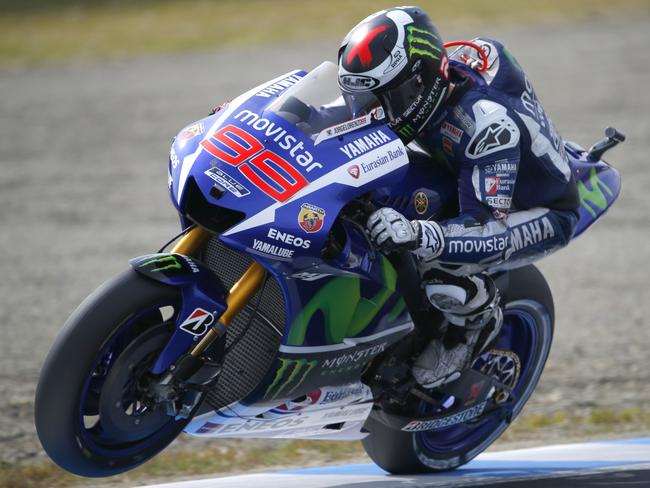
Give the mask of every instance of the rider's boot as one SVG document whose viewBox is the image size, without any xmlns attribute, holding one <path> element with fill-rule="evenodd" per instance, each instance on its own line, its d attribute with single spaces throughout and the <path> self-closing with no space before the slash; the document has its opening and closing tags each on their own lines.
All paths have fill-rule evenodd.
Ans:
<svg viewBox="0 0 650 488">
<path fill-rule="evenodd" d="M 482 274 L 463 277 L 458 277 L 438 272 L 431 272 L 425 275 L 425 290 L 431 303 L 445 314 L 447 328 L 443 340 L 437 339 L 433 340 L 415 362 L 412 371 L 417 382 L 427 388 L 433 388 L 457 379 L 463 370 L 469 367 L 476 358 L 489 347 L 498 335 L 502 325 L 503 319 L 498 290 L 489 276 Z"/>
</svg>

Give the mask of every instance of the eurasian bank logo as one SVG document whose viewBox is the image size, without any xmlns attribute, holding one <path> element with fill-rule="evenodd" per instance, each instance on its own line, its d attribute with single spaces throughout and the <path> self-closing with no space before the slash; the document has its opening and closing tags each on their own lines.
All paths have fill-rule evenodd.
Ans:
<svg viewBox="0 0 650 488">
<path fill-rule="evenodd" d="M 414 26 L 409 26 L 406 28 L 407 34 L 407 49 L 409 58 L 411 58 L 415 55 L 419 55 L 431 58 L 435 60 L 441 60 L 440 55 L 442 54 L 442 50 L 433 43 L 439 38 L 432 33 L 424 29 L 421 29 Z"/>
<path fill-rule="evenodd" d="M 273 399 L 277 398 L 280 394 L 290 394 L 303 384 L 308 375 L 318 364 L 317 360 L 279 358 L 281 364 L 272 383 L 267 390 L 265 396 Z"/>
</svg>

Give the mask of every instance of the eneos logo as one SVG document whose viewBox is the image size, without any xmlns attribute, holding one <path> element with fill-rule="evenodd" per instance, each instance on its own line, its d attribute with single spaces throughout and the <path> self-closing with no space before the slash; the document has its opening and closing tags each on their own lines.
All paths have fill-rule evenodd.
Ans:
<svg viewBox="0 0 650 488">
<path fill-rule="evenodd" d="M 308 203 L 302 203 L 298 218 L 298 222 L 301 228 L 307 233 L 316 233 L 323 228 L 325 212 L 322 208 L 316 206 Z"/>
</svg>

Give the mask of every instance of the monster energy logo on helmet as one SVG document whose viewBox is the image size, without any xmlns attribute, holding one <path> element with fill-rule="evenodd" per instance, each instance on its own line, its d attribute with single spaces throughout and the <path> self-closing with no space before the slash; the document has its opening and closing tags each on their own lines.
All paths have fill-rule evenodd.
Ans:
<svg viewBox="0 0 650 488">
<path fill-rule="evenodd" d="M 397 129 L 397 133 L 401 136 L 407 138 L 411 137 L 415 135 L 415 131 L 412 127 L 411 125 L 407 124 Z"/>
<path fill-rule="evenodd" d="M 406 41 L 408 55 L 409 59 L 416 55 L 429 57 L 435 60 L 439 60 L 443 50 L 434 43 L 440 39 L 437 36 L 427 30 L 411 25 L 406 27 L 407 34 Z"/>
<path fill-rule="evenodd" d="M 308 375 L 318 364 L 317 360 L 296 359 L 280 358 L 280 366 L 273 381 L 269 386 L 265 394 L 267 397 L 272 393 L 271 399 L 276 399 L 281 393 L 290 394 L 303 384 Z"/>
</svg>

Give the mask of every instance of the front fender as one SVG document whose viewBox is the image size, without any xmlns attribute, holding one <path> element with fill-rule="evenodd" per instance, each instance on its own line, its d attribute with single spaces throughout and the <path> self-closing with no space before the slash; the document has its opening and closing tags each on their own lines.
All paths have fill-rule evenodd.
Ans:
<svg viewBox="0 0 650 488">
<path fill-rule="evenodd" d="M 136 272 L 150 279 L 172 286 L 180 288 L 182 300 L 180 313 L 177 314 L 176 329 L 151 369 L 152 374 L 160 374 L 165 371 L 209 330 L 211 326 L 217 323 L 227 307 L 226 302 L 227 290 L 215 274 L 201 262 L 182 254 L 160 253 L 134 258 L 128 262 Z"/>
</svg>

